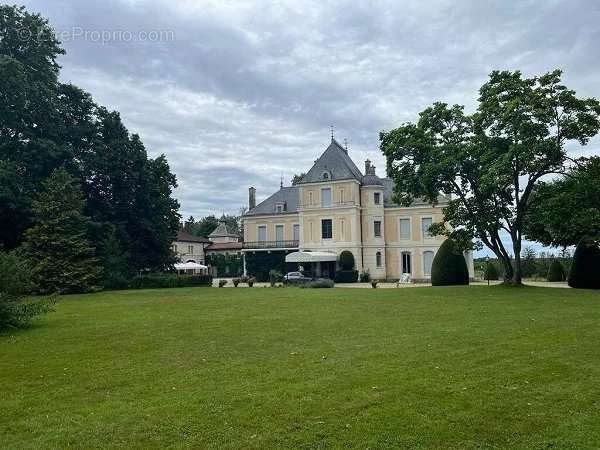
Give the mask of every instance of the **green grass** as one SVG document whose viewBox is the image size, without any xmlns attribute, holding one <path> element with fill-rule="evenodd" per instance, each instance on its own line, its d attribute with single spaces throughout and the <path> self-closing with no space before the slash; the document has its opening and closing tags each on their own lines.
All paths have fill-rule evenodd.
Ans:
<svg viewBox="0 0 600 450">
<path fill-rule="evenodd" d="M 401 289 L 216 289 L 204 288 L 111 292 L 60 298 L 57 311 L 41 319 L 32 328 L 0 337 L 0 448 L 126 447 L 145 448 L 185 447 L 210 448 L 594 448 L 600 447 L 600 293 L 564 289 L 485 287 Z"/>
</svg>

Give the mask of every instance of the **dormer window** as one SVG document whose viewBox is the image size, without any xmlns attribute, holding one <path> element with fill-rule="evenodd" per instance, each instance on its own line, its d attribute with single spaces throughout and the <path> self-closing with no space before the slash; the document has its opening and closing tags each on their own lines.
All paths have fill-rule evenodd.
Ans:
<svg viewBox="0 0 600 450">
<path fill-rule="evenodd" d="M 278 203 L 275 205 L 275 209 L 277 213 L 282 213 L 283 211 L 284 213 L 285 207 L 284 203 Z"/>
<path fill-rule="evenodd" d="M 327 181 L 330 180 L 331 177 L 329 172 L 328 171 L 324 171 L 322 174 L 322 179 Z"/>
</svg>

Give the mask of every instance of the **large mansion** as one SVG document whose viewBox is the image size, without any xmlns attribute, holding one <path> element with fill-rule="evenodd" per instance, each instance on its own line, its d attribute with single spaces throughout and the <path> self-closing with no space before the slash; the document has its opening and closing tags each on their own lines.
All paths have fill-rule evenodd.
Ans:
<svg viewBox="0 0 600 450">
<path fill-rule="evenodd" d="M 357 167 L 344 148 L 334 139 L 296 186 L 284 187 L 256 205 L 256 191 L 252 186 L 249 190 L 249 209 L 243 217 L 244 244 L 242 249 L 245 273 L 254 275 L 266 266 L 283 267 L 288 271 L 298 266 L 309 266 L 316 276 L 331 277 L 338 268 L 338 256 L 344 249 L 352 252 L 358 272 L 368 271 L 374 279 L 400 279 L 406 273 L 414 280 L 426 280 L 430 277 L 433 258 L 445 238 L 431 236 L 427 231 L 432 223 L 441 220 L 445 200 L 442 196 L 437 207 L 418 201 L 405 208 L 392 201 L 393 183 L 391 179 L 378 177 L 370 161 L 365 161 L 364 175 Z M 473 276 L 472 255 L 469 251 L 466 255 L 469 272 Z"/>
</svg>

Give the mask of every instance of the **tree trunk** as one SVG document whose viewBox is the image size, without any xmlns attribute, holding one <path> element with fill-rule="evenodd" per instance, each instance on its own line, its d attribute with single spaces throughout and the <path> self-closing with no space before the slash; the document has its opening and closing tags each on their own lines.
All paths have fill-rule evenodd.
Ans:
<svg viewBox="0 0 600 450">
<path fill-rule="evenodd" d="M 518 286 L 522 285 L 522 281 L 521 258 L 521 241 L 520 237 L 513 240 L 513 246 L 515 262 L 514 270 L 513 275 L 511 282 L 512 285 Z"/>
<path fill-rule="evenodd" d="M 504 277 L 503 275 L 504 280 L 504 284 L 512 284 L 513 277 L 514 273 L 513 267 L 511 263 L 510 259 L 502 255 L 500 259 L 501 259 L 504 269 Z"/>
</svg>

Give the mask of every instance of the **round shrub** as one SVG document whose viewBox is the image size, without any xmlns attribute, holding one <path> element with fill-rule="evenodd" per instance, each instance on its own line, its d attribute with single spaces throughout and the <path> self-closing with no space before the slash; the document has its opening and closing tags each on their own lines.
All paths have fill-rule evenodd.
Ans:
<svg viewBox="0 0 600 450">
<path fill-rule="evenodd" d="M 454 241 L 448 238 L 440 247 L 433 260 L 431 274 L 431 281 L 433 286 L 458 285 L 469 285 L 469 275 L 467 265 L 464 256 Z"/>
<path fill-rule="evenodd" d="M 554 259 L 550 265 L 547 276 L 547 281 L 552 282 L 560 282 L 565 281 L 566 276 L 564 267 L 559 260 Z"/>
<path fill-rule="evenodd" d="M 590 237 L 584 237 L 579 243 L 574 254 L 568 280 L 569 286 L 574 288 L 591 289 L 600 289 L 600 248 L 598 244 L 598 240 Z"/>
<path fill-rule="evenodd" d="M 499 276 L 498 271 L 495 264 L 488 261 L 486 264 L 484 271 L 484 280 L 498 280 Z"/>
<path fill-rule="evenodd" d="M 354 269 L 355 263 L 354 257 L 352 253 L 347 250 L 345 250 L 340 253 L 339 260 L 340 265 L 342 270 L 345 271 L 350 271 Z"/>
</svg>

